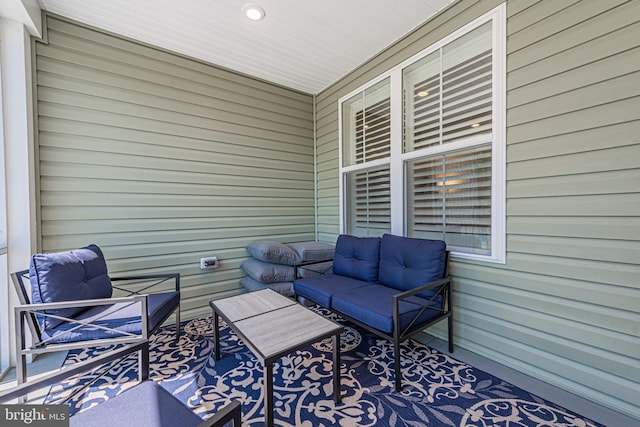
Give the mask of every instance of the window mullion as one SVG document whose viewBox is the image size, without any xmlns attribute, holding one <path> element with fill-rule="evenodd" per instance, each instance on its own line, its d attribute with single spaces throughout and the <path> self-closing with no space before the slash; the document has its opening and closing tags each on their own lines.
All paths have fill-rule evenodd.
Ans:
<svg viewBox="0 0 640 427">
<path fill-rule="evenodd" d="M 442 114 L 444 101 L 444 97 L 443 82 L 444 78 L 443 65 L 443 51 L 442 46 L 439 50 L 439 134 L 439 145 L 442 145 L 444 142 L 443 130 L 444 126 L 444 115 Z"/>
<path fill-rule="evenodd" d="M 396 69 L 391 74 L 390 88 L 391 90 L 391 124 L 390 128 L 391 136 L 390 168 L 391 210 L 391 230 L 392 234 L 401 235 L 405 235 L 404 194 L 404 179 L 402 158 L 403 146 L 403 94 L 402 69 Z"/>
</svg>

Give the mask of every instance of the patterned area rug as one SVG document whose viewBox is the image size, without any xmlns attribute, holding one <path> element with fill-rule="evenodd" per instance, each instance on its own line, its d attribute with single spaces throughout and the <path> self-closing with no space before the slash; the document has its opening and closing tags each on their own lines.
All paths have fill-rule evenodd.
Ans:
<svg viewBox="0 0 640 427">
<path fill-rule="evenodd" d="M 334 404 L 332 393 L 332 349 L 330 340 L 320 342 L 282 358 L 274 366 L 275 423 L 279 426 L 460 426 L 599 426 L 593 422 L 415 341 L 409 340 L 402 347 L 403 392 L 394 391 L 393 348 L 391 343 L 368 333 L 321 309 L 316 309 L 322 314 L 345 325 L 341 341 L 341 386 L 343 397 L 341 404 Z M 212 318 L 205 317 L 184 322 L 181 340 L 176 344 L 173 326 L 161 328 L 152 338 L 150 376 L 205 419 L 233 400 L 240 400 L 243 408 L 243 426 L 264 426 L 263 405 L 263 367 L 230 328 L 222 323 L 221 342 L 222 360 L 215 361 L 213 339 Z M 137 360 L 132 356 L 69 401 L 71 414 L 85 410 L 137 384 Z M 67 398 L 98 374 L 89 373 L 52 386 L 45 403 L 55 403 Z M 87 349 L 70 353 L 64 364 L 71 364 L 107 350 Z"/>
</svg>

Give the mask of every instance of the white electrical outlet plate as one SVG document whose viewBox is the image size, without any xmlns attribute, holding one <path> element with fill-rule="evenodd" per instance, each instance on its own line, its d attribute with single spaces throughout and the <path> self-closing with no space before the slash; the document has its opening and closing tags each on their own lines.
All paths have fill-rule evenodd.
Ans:
<svg viewBox="0 0 640 427">
<path fill-rule="evenodd" d="M 209 257 L 201 258 L 200 261 L 200 268 L 203 269 L 216 269 L 219 265 L 217 257 L 213 256 L 215 257 Z"/>
</svg>

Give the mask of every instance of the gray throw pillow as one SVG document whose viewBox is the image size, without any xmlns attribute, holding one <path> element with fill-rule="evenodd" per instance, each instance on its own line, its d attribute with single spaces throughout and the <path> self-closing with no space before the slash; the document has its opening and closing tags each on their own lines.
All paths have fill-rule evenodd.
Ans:
<svg viewBox="0 0 640 427">
<path fill-rule="evenodd" d="M 248 253 L 258 260 L 278 264 L 291 265 L 295 265 L 301 262 L 300 256 L 290 247 L 282 243 L 274 241 L 256 241 L 248 244 L 246 248 Z"/>
<path fill-rule="evenodd" d="M 329 260 L 333 259 L 335 248 L 332 244 L 321 242 L 309 241 L 311 242 L 304 242 L 292 243 L 288 245 L 298 254 L 302 262 L 321 261 Z"/>
<path fill-rule="evenodd" d="M 259 282 L 248 276 L 246 276 L 240 279 L 240 283 L 247 292 L 251 292 L 269 288 L 277 292 L 286 296 L 293 296 L 294 294 L 293 282 L 282 282 L 276 283 L 266 284 Z"/>
<path fill-rule="evenodd" d="M 241 267 L 246 274 L 256 280 L 263 283 L 271 283 L 292 281 L 295 280 L 295 269 L 293 266 L 269 263 L 253 258 L 251 258 L 244 261 L 241 265 Z"/>
</svg>

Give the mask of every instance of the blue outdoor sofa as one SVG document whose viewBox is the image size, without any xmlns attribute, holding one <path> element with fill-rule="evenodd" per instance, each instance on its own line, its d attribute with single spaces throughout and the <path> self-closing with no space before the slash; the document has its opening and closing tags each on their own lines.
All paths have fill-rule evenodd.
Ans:
<svg viewBox="0 0 640 427">
<path fill-rule="evenodd" d="M 449 352 L 453 352 L 453 322 L 451 300 L 451 281 L 448 275 L 448 252 L 444 241 L 410 238 L 386 234 L 382 238 L 376 237 L 362 238 L 341 234 L 336 243 L 332 273 L 317 277 L 301 278 L 294 282 L 295 298 L 302 297 L 327 308 L 358 325 L 394 343 L 396 390 L 401 391 L 400 342 L 412 335 L 444 319 L 448 319 L 448 338 Z"/>
</svg>

